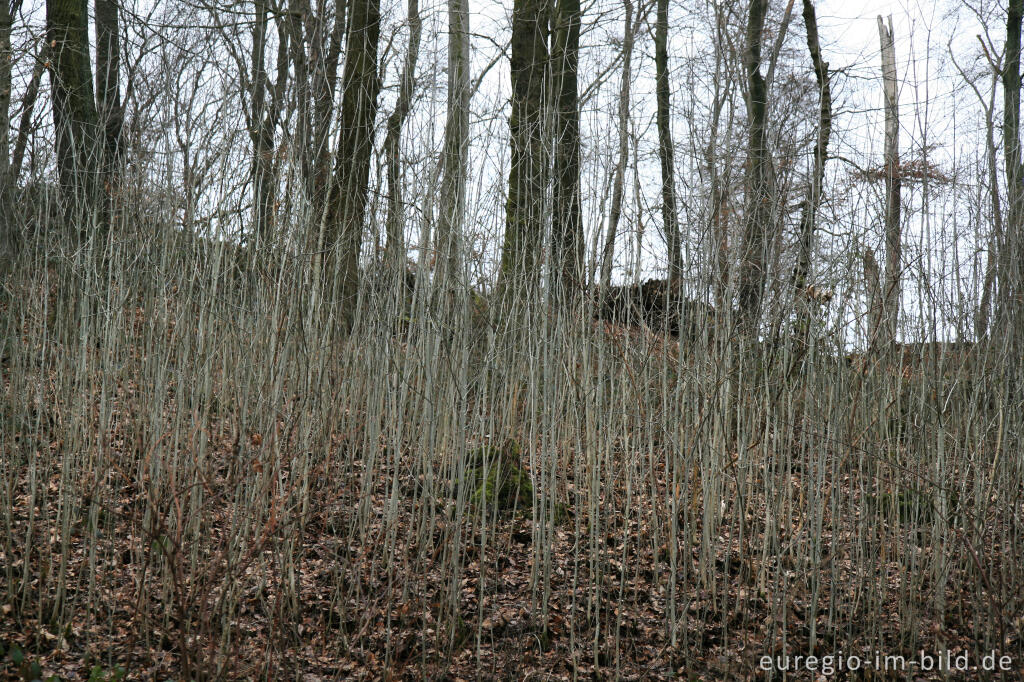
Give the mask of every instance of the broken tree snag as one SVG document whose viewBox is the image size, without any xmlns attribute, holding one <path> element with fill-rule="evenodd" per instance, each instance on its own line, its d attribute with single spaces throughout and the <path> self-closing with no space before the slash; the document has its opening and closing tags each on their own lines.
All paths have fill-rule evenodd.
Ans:
<svg viewBox="0 0 1024 682">
<path fill-rule="evenodd" d="M 884 152 L 885 182 L 884 233 L 886 254 L 883 290 L 881 294 L 881 321 L 874 337 L 876 347 L 885 348 L 895 342 L 900 302 L 900 272 L 902 256 L 901 241 L 901 177 L 899 171 L 899 143 L 898 97 L 894 41 L 891 16 L 887 28 L 880 15 L 877 19 L 882 53 L 882 70 L 885 106 L 885 148 Z"/>
<path fill-rule="evenodd" d="M 867 337 L 869 350 L 875 350 L 881 325 L 882 315 L 881 286 L 880 282 L 879 267 L 873 250 L 866 247 L 863 257 L 863 268 L 867 294 L 868 320 L 868 328 Z"/>
</svg>

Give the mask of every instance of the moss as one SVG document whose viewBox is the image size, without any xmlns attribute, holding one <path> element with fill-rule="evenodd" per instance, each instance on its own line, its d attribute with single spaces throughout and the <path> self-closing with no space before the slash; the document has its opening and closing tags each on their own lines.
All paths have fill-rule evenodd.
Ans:
<svg viewBox="0 0 1024 682">
<path fill-rule="evenodd" d="M 470 502 L 475 506 L 483 504 L 489 507 L 495 506 L 501 511 L 529 508 L 532 503 L 533 489 L 529 476 L 521 465 L 521 449 L 514 440 L 508 440 L 500 446 L 488 445 L 470 452 L 467 458 L 465 479 L 472 487 Z"/>
</svg>

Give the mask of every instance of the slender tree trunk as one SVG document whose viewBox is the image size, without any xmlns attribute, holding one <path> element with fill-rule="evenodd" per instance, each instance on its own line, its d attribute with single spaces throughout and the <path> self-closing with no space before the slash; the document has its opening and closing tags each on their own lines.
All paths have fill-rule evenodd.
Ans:
<svg viewBox="0 0 1024 682">
<path fill-rule="evenodd" d="M 793 285 L 796 292 L 798 338 L 804 339 L 809 328 L 812 310 L 817 304 L 806 295 L 813 254 L 817 212 L 821 201 L 827 152 L 832 126 L 832 115 L 830 81 L 827 62 L 822 59 L 815 10 L 811 0 L 803 0 L 803 15 L 807 36 L 807 44 L 819 91 L 819 120 L 811 176 L 801 213 L 797 262 L 793 275 Z"/>
<path fill-rule="evenodd" d="M 998 298 L 996 322 L 1010 341 L 1015 342 L 1024 334 L 1020 327 L 1024 322 L 1024 263 L 1022 263 L 1024 235 L 1024 168 L 1022 168 L 1020 135 L 1021 45 L 1022 16 L 1024 12 L 1024 0 L 1010 0 L 1008 8 L 1006 43 L 1002 79 L 1004 99 L 1003 114 L 1003 141 L 1006 169 L 1007 197 L 1007 216 L 997 259 L 998 267 L 997 282 Z"/>
<path fill-rule="evenodd" d="M 342 329 L 347 331 L 353 322 L 359 278 L 358 260 L 362 242 L 377 105 L 380 83 L 377 71 L 377 59 L 380 29 L 380 0 L 352 0 L 350 12 L 341 109 L 341 126 L 326 220 L 324 246 L 329 256 L 330 265 L 324 272 L 334 282 Z"/>
<path fill-rule="evenodd" d="M 13 217 L 12 203 L 17 176 L 11 172 L 9 151 L 10 145 L 9 133 L 10 129 L 10 110 L 12 86 L 12 54 L 11 43 L 12 19 L 8 0 L 1 0 L 0 5 L 0 237 L 5 245 L 11 243 L 9 236 L 13 231 L 14 226 L 10 222 Z"/>
<path fill-rule="evenodd" d="M 743 63 L 748 83 L 748 97 L 747 106 L 749 121 L 748 155 L 745 186 L 746 202 L 738 291 L 741 324 L 749 334 L 755 335 L 760 317 L 763 294 L 766 282 L 766 256 L 768 249 L 768 234 L 772 200 L 770 162 L 766 131 L 767 95 L 766 83 L 760 71 L 761 43 L 768 0 L 751 0 L 746 31 L 746 47 L 743 54 Z"/>
<path fill-rule="evenodd" d="M 547 176 L 543 115 L 548 59 L 547 39 L 548 35 L 547 16 L 544 0 L 515 0 L 512 21 L 511 62 L 512 103 L 509 122 L 511 155 L 505 230 L 499 285 L 499 289 L 514 300 L 533 292 L 538 281 L 544 230 L 544 198 Z"/>
<path fill-rule="evenodd" d="M 28 140 L 32 130 L 32 120 L 43 73 L 46 68 L 47 50 L 44 43 L 35 59 L 33 70 L 22 101 L 22 111 L 18 129 L 18 133 L 11 161 L 10 172 L 11 183 L 16 184 L 22 168 Z"/>
<path fill-rule="evenodd" d="M 68 222 L 84 234 L 84 220 L 95 203 L 96 173 L 97 114 L 93 94 L 90 56 L 88 40 L 87 9 L 85 0 L 46 0 L 47 40 L 50 45 L 53 112 L 56 135 L 57 167 Z"/>
<path fill-rule="evenodd" d="M 990 100 L 986 109 L 986 149 L 989 190 L 993 221 L 993 232 L 990 239 L 987 261 L 983 280 L 981 300 L 975 319 L 975 338 L 980 341 L 988 335 L 992 303 L 992 296 L 995 283 L 997 268 L 996 258 L 1003 240 L 1004 227 L 999 185 L 993 114 L 994 110 L 995 83 L 993 83 Z"/>
<path fill-rule="evenodd" d="M 400 152 L 401 130 L 411 108 L 415 84 L 415 75 L 422 30 L 422 24 L 419 12 L 418 0 L 408 0 L 409 43 L 400 79 L 399 93 L 395 108 L 388 118 L 386 126 L 386 137 L 384 143 L 388 183 L 388 205 L 386 219 L 387 244 L 385 250 L 385 260 L 397 270 L 405 258 L 404 233 L 404 209 L 401 188 L 401 167 Z"/>
<path fill-rule="evenodd" d="M 671 110 L 668 64 L 668 0 L 658 0 L 655 35 L 657 122 L 662 180 L 662 197 L 663 231 L 668 253 L 669 289 L 671 295 L 678 296 L 680 291 L 682 268 L 681 237 L 678 226 L 677 204 L 675 190 L 674 153 L 670 122 Z"/>
<path fill-rule="evenodd" d="M 600 286 L 603 291 L 610 285 L 615 241 L 621 216 L 624 190 L 624 174 L 628 163 L 629 145 L 629 110 L 631 83 L 631 66 L 634 41 L 633 14 L 633 5 L 631 0 L 624 0 L 625 18 L 623 41 L 623 63 L 618 105 L 618 158 L 613 181 L 611 205 L 600 271 Z"/>
<path fill-rule="evenodd" d="M 323 5 L 315 13 L 307 0 L 292 0 L 290 6 L 290 40 L 298 115 L 297 139 L 301 173 L 307 198 L 314 212 L 328 210 L 327 194 L 331 175 L 329 139 L 334 108 L 334 95 L 345 27 L 345 0 L 337 3 L 333 26 L 329 35 L 325 32 L 330 23 Z M 311 216 L 318 227 L 323 217 L 322 213 Z M 308 55 L 303 47 L 309 44 Z"/>
<path fill-rule="evenodd" d="M 580 150 L 578 84 L 578 59 L 581 18 L 580 0 L 557 0 L 553 30 L 552 69 L 555 96 L 554 195 L 553 207 L 552 280 L 556 292 L 568 300 L 581 290 L 583 283 L 583 233 L 581 219 L 580 186 Z"/>
<path fill-rule="evenodd" d="M 877 345 L 887 348 L 895 342 L 900 309 L 902 248 L 901 239 L 901 185 L 898 136 L 899 132 L 898 109 L 898 95 L 893 31 L 890 17 L 888 29 L 879 15 L 878 24 L 881 45 L 883 81 L 885 97 L 885 136 L 884 159 L 886 193 L 884 223 L 886 257 L 882 299 L 882 326 L 874 340 Z"/>
<path fill-rule="evenodd" d="M 448 7 L 449 28 L 448 41 L 448 98 L 442 163 L 441 196 L 436 242 L 437 262 L 436 276 L 441 286 L 446 286 L 451 277 L 457 277 L 461 270 L 461 239 L 465 206 L 465 191 L 468 162 L 469 109 L 472 92 L 470 73 L 469 9 L 467 0 L 449 0 Z"/>
<path fill-rule="evenodd" d="M 725 17 L 721 5 L 715 2 L 715 59 L 714 94 L 711 111 L 711 121 L 707 144 L 704 149 L 705 161 L 708 169 L 710 189 L 709 232 L 713 241 L 714 295 L 715 305 L 722 313 L 733 306 L 729 293 L 730 275 L 728 200 L 728 176 L 723 177 L 719 167 L 718 153 L 719 137 L 722 110 L 728 98 L 729 84 L 722 82 L 729 78 L 730 70 L 724 62 L 723 51 L 727 49 L 725 35 Z"/>
</svg>

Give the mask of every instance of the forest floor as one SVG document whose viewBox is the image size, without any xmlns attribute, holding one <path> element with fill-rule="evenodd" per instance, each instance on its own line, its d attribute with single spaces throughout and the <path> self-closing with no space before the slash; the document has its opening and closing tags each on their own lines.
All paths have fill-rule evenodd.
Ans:
<svg viewBox="0 0 1024 682">
<path fill-rule="evenodd" d="M 191 663 L 236 679 L 293 679 L 307 682 L 342 679 L 688 679 L 693 680 L 768 679 L 760 657 L 780 650 L 835 657 L 872 638 L 881 653 L 902 653 L 907 628 L 898 621 L 895 600 L 906 597 L 895 562 L 879 553 L 877 576 L 891 601 L 857 632 L 828 632 L 828 603 L 819 603 L 816 646 L 810 645 L 810 595 L 791 590 L 781 595 L 757 584 L 758 566 L 741 547 L 736 529 L 723 524 L 714 540 L 718 555 L 701 582 L 718 586 L 714 592 L 694 589 L 700 558 L 679 543 L 675 644 L 666 630 L 671 602 L 666 544 L 652 546 L 658 531 L 647 526 L 655 501 L 634 500 L 632 518 L 609 518 L 596 548 L 581 511 L 572 509 L 550 532 L 550 566 L 539 564 L 532 546 L 538 530 L 524 514 L 505 515 L 491 527 L 482 554 L 480 532 L 466 526 L 454 619 L 443 616 L 452 594 L 450 560 L 442 545 L 453 537 L 442 513 L 428 541 L 420 545 L 402 539 L 423 534 L 403 531 L 403 524 L 417 523 L 411 504 L 403 504 L 390 570 L 385 564 L 383 519 L 389 493 L 381 486 L 369 501 L 371 523 L 363 540 L 347 537 L 347 518 L 356 511 L 335 499 L 316 499 L 301 538 L 293 590 L 283 590 L 288 581 L 275 572 L 275 557 L 262 546 L 228 580 L 238 605 L 227 659 L 206 658 L 223 630 L 210 619 L 210 606 L 222 593 L 195 578 L 184 560 L 179 567 L 182 594 L 139 594 L 140 574 L 154 570 L 153 555 L 159 548 L 138 534 L 145 491 L 115 484 L 113 475 L 101 506 L 113 519 L 100 556 L 91 556 L 86 519 L 80 518 L 62 535 L 55 507 L 30 508 L 22 479 L 8 537 L 24 539 L 0 557 L 6 575 L 29 584 L 22 594 L 47 581 L 40 571 L 66 570 L 67 596 L 80 605 L 65 628 L 55 631 L 49 623 L 52 595 L 1 605 L 0 638 L 9 654 L 1 669 L 3 679 L 32 679 L 29 662 L 61 680 L 106 680 L 118 665 L 133 679 L 182 679 L 182 647 L 191 650 Z M 922 633 L 940 634 L 950 651 L 982 655 L 970 622 L 974 594 L 959 593 L 955 576 L 944 582 L 950 608 L 943 623 L 925 613 L 913 627 Z M 805 669 L 793 679 L 943 679 L 943 674 L 913 669 L 868 674 L 839 670 L 827 676 Z M 227 535 L 232 511 L 224 504 L 205 509 L 211 535 Z M 840 604 L 855 596 L 841 594 L 856 562 L 838 556 L 834 592 Z M 827 553 L 842 551 L 844 529 L 823 538 Z M 1024 679 L 1024 662 L 1017 657 L 1000 679 Z M 1021 651 L 1020 628 L 1002 643 L 1004 652 Z M 200 571 L 225 578 L 227 572 L 213 560 Z M 30 514 L 45 536 L 25 537 Z M 21 668 L 11 660 L 12 644 L 25 653 Z M 47 487 L 54 494 L 62 484 L 57 471 Z M 540 606 L 542 591 L 549 590 L 546 610 Z M 63 544 L 68 546 L 66 566 L 60 564 Z M 191 619 L 185 635 L 181 617 Z M 415 564 L 415 576 L 402 572 Z M 454 631 L 443 622 L 461 623 Z M 757 548 L 757 537 L 744 540 Z"/>
<path fill-rule="evenodd" d="M 304 514 L 283 507 L 290 493 L 272 501 L 265 518 L 240 520 L 231 502 L 243 485 L 280 490 L 266 481 L 286 480 L 299 452 L 265 472 L 261 461 L 239 462 L 239 443 L 212 427 L 202 476 L 203 502 L 192 509 L 186 487 L 161 492 L 148 488 L 141 448 L 125 418 L 105 440 L 105 477 L 68 471 L 61 463 L 75 454 L 59 439 L 40 438 L 32 457 L 6 472 L 13 507 L 5 511 L 0 571 L 0 680 L 118 680 L 122 668 L 128 680 L 207 679 L 333 680 L 782 679 L 776 662 L 764 667 L 762 658 L 782 651 L 819 658 L 786 676 L 795 679 L 949 679 L 946 672 L 916 664 L 922 643 L 942 641 L 942 651 L 969 655 L 970 672 L 953 671 L 958 679 L 983 679 L 979 659 L 992 650 L 1011 659 L 997 679 L 1024 680 L 1024 615 L 1002 614 L 993 589 L 978 590 L 978 576 L 958 573 L 1006 563 L 1002 527 L 1019 522 L 1024 505 L 976 521 L 990 542 L 970 544 L 953 534 L 945 552 L 971 555 L 944 575 L 906 580 L 908 562 L 926 565 L 936 548 L 926 523 L 898 547 L 864 537 L 858 518 L 878 510 L 822 511 L 819 562 L 829 566 L 829 583 L 805 581 L 809 520 L 796 514 L 778 527 L 771 526 L 765 500 L 725 490 L 717 527 L 705 528 L 699 479 L 685 480 L 686 530 L 670 540 L 663 525 L 668 486 L 655 467 L 647 467 L 636 490 L 622 474 L 600 483 L 600 495 L 582 494 L 588 483 L 565 477 L 568 497 L 555 522 L 535 523 L 529 509 L 505 513 L 482 525 L 471 508 L 458 524 L 453 520 L 451 499 L 423 497 L 411 451 L 397 458 L 398 471 L 377 468 L 365 493 L 357 489 L 366 465 L 330 453 L 313 473 Z M 907 665 L 897 670 L 843 670 L 842 657 L 854 655 L 871 662 L 876 654 L 904 656 Z M 190 514 L 201 513 L 204 543 L 193 547 L 170 532 Z M 792 490 L 849 485 L 841 473 L 821 483 L 796 467 L 789 475 Z M 979 620 L 997 612 L 1009 623 L 996 643 L 977 635 Z M 230 567 L 225 559 L 242 523 L 248 524 L 248 546 Z M 621 446 L 621 471 L 644 469 L 640 454 Z M 937 591 L 944 592 L 945 614 L 932 613 Z M 60 423 L 42 403 L 38 423 Z M 766 557 L 760 548 L 773 544 L 792 551 Z M 280 521 L 284 517 L 303 519 L 301 528 Z M 918 614 L 916 622 L 900 622 L 907 611 Z M 164 509 L 169 516 L 154 519 L 152 509 Z"/>
</svg>

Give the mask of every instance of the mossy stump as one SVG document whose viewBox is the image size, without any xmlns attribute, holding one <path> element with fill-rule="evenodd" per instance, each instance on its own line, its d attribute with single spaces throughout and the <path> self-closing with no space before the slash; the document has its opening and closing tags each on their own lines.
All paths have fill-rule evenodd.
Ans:
<svg viewBox="0 0 1024 682">
<path fill-rule="evenodd" d="M 501 513 L 515 509 L 528 509 L 532 506 L 533 489 L 529 476 L 521 464 L 521 450 L 517 442 L 510 439 L 500 445 L 487 445 L 471 451 L 467 454 L 465 472 L 462 480 L 470 486 L 469 502 L 474 506 L 484 505 L 489 508 L 496 507 Z"/>
</svg>

